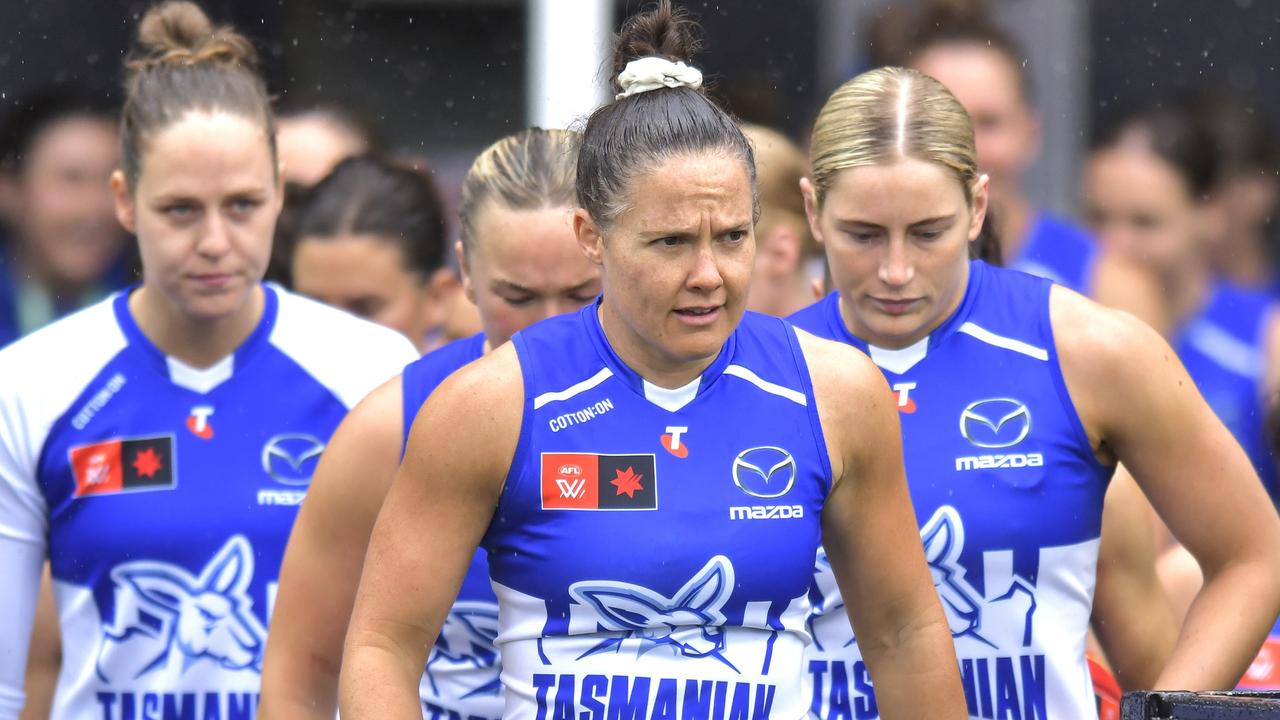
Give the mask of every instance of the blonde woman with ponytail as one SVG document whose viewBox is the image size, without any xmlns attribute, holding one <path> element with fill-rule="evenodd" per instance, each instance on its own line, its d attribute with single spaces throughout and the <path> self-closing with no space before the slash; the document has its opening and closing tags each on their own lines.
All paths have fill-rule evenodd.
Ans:
<svg viewBox="0 0 1280 720">
<path fill-rule="evenodd" d="M 1241 448 L 1212 413 L 1168 345 L 1149 326 L 1050 281 L 974 259 L 988 204 L 989 180 L 977 170 L 970 117 L 942 84 L 916 71 L 885 67 L 853 78 L 834 92 L 817 119 L 811 145 L 812 175 L 802 183 L 811 229 L 824 246 L 836 292 L 790 318 L 798 327 L 865 351 L 885 375 L 901 420 L 909 486 L 927 561 L 946 612 L 971 717 L 1096 718 L 1085 648 L 1097 572 L 1104 494 L 1117 463 L 1123 463 L 1178 537 L 1193 551 L 1209 578 L 1173 647 L 1155 653 L 1149 681 L 1162 688 L 1223 689 L 1234 687 L 1280 608 L 1280 524 Z M 868 682 L 864 640 L 845 622 L 844 602 L 821 558 L 816 581 L 823 597 L 810 623 L 815 641 L 807 650 L 815 710 L 823 718 L 877 716 L 879 685 Z M 1161 644 L 1165 636 L 1134 640 Z"/>
<path fill-rule="evenodd" d="M 464 181 L 460 217 L 463 236 L 456 246 L 467 295 L 476 306 L 485 331 L 441 347 L 408 365 L 402 375 L 379 387 L 342 422 L 317 472 L 307 503 L 292 534 L 282 570 L 277 616 L 267 648 L 261 714 L 264 718 L 332 718 L 337 709 L 338 669 L 343 660 L 342 646 L 375 519 L 399 465 L 408 433 L 428 395 L 450 374 L 507 342 L 515 332 L 546 318 L 578 310 L 599 294 L 599 271 L 578 251 L 570 225 L 578 134 L 569 131 L 531 128 L 498 140 L 478 155 Z M 498 679 L 502 665 L 494 641 L 497 629 L 497 600 L 489 583 L 487 555 L 480 551 L 473 558 L 440 637 L 436 638 L 418 688 L 424 716 L 496 720 L 503 715 L 504 698 Z"/>
<path fill-rule="evenodd" d="M 251 44 L 232 28 L 214 26 L 195 3 L 169 2 L 149 10 L 138 29 L 139 50 L 130 58 L 121 130 L 122 164 L 110 179 L 117 218 L 138 240 L 144 275 L 141 284 L 47 327 L 0 352 L 0 571 L 7 583 L 0 610 L 0 717 L 14 717 L 24 705 L 21 687 L 41 564 L 49 558 L 64 650 L 52 714 L 56 717 L 251 717 L 258 702 L 262 658 L 285 540 L 324 442 L 347 410 L 416 354 L 400 335 L 261 282 L 282 197 L 272 114 Z"/>
</svg>

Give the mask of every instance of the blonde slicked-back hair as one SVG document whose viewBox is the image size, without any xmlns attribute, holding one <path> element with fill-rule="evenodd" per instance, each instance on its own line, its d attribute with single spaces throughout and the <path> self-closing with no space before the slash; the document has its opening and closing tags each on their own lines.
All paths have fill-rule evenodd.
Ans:
<svg viewBox="0 0 1280 720">
<path fill-rule="evenodd" d="M 972 202 L 974 188 L 979 176 L 972 125 L 968 114 L 952 94 L 938 81 L 915 70 L 897 67 L 885 67 L 863 73 L 848 81 L 834 92 L 822 109 L 815 123 L 810 150 L 813 187 L 817 204 L 821 206 L 838 173 L 850 168 L 893 163 L 905 158 L 938 164 L 953 173 L 962 186 L 967 202 Z"/>
<path fill-rule="evenodd" d="M 476 239 L 475 224 L 480 209 L 492 201 L 512 210 L 530 210 L 575 206 L 575 171 L 580 135 L 574 131 L 533 127 L 505 137 L 489 146 L 475 159 L 463 183 L 460 217 L 464 250 L 469 253 Z"/>
</svg>

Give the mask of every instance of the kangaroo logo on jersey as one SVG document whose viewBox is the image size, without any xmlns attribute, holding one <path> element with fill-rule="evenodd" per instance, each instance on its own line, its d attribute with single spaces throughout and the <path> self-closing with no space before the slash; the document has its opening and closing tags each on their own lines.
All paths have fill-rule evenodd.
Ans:
<svg viewBox="0 0 1280 720">
<path fill-rule="evenodd" d="M 656 459 L 654 454 L 622 455 L 608 455 L 589 453 L 543 453 L 541 471 L 542 508 L 546 510 L 657 510 L 657 492 Z"/>
<path fill-rule="evenodd" d="M 973 445 L 982 448 L 1005 448 L 1020 444 L 1028 435 L 1031 428 L 1031 415 L 1026 405 L 1016 400 L 1007 398 L 997 398 L 977 401 L 969 404 L 962 412 L 960 418 L 960 431 L 963 437 Z"/>
<path fill-rule="evenodd" d="M 612 650 L 619 651 L 623 642 L 630 639 L 640 639 L 640 655 L 663 647 L 675 655 L 694 658 L 713 658 L 737 672 L 736 668 L 724 657 L 725 639 L 723 609 L 735 586 L 733 565 L 725 556 L 716 555 L 670 598 L 640 585 L 613 581 L 583 581 L 570 585 L 569 592 L 576 603 L 593 608 L 602 628 L 622 634 L 602 641 L 584 653 L 582 657 Z"/>
<path fill-rule="evenodd" d="M 1007 650 L 1031 645 L 1036 602 L 1034 588 L 1020 577 L 1013 577 L 1008 586 L 991 589 L 984 595 L 968 582 L 965 569 L 959 562 L 965 541 L 963 524 L 957 511 L 950 506 L 942 506 L 920 530 L 928 567 L 954 639 L 971 638 L 991 648 Z M 815 623 L 821 616 L 844 610 L 844 603 L 839 598 L 830 563 L 823 551 L 818 554 L 814 585 L 819 598 L 815 602 L 815 617 L 810 618 L 810 628 L 821 651 L 852 644 L 847 622 L 839 623 L 845 634 L 828 630 L 815 632 Z"/>
<path fill-rule="evenodd" d="M 73 447 L 68 451 L 75 482 L 74 497 L 154 490 L 166 490 L 175 487 L 175 476 L 173 468 L 174 450 L 172 436 L 112 440 Z"/>
<path fill-rule="evenodd" d="M 498 635 L 498 606 L 492 603 L 460 601 L 455 603 L 444 624 L 426 665 L 426 676 L 434 697 L 448 700 L 443 690 L 447 687 L 458 700 L 466 700 L 474 697 L 498 695 L 501 689 L 499 677 L 501 668 L 495 643 Z M 484 674 L 477 679 L 473 672 L 464 675 L 473 684 L 463 687 L 453 687 L 445 683 L 443 675 L 470 669 L 484 669 Z"/>
<path fill-rule="evenodd" d="M 213 429 L 212 425 L 209 421 L 209 417 L 214 414 L 214 407 L 206 405 L 200 405 L 192 408 L 186 422 L 187 427 L 193 434 L 201 439 L 206 440 L 212 439 L 213 435 Z"/>
<path fill-rule="evenodd" d="M 954 638 L 971 637 L 993 648 L 1008 648 L 1031 645 L 1036 604 L 1034 588 L 1020 577 L 1013 577 L 1007 589 L 993 591 L 990 587 L 984 597 L 965 578 L 965 570 L 958 562 L 964 546 L 964 526 L 957 511 L 949 506 L 942 506 L 921 530 L 927 562 L 944 608 Z"/>
<path fill-rule="evenodd" d="M 736 485 L 746 494 L 759 498 L 775 498 L 784 495 L 790 491 L 795 481 L 797 470 L 796 462 L 791 454 L 784 449 L 772 446 L 763 446 L 741 451 L 733 461 L 732 474 Z"/>
<path fill-rule="evenodd" d="M 325 447 L 324 442 L 312 435 L 301 433 L 275 435 L 264 445 L 261 458 L 263 470 L 275 481 L 285 485 L 302 486 L 309 485 L 320 457 Z"/>
<path fill-rule="evenodd" d="M 97 660 L 97 674 L 106 683 L 124 683 L 155 674 L 175 681 L 189 671 L 207 673 L 212 670 L 259 673 L 267 630 L 253 613 L 247 591 L 252 580 L 254 564 L 252 548 L 244 537 L 236 534 L 213 557 L 196 578 L 176 564 L 145 560 L 127 562 L 116 566 L 110 573 L 116 590 L 113 621 L 104 628 L 104 639 Z"/>
</svg>

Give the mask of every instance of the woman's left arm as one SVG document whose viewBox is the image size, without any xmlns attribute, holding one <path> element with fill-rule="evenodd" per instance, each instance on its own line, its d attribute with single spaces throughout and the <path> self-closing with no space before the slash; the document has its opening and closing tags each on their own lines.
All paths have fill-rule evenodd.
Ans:
<svg viewBox="0 0 1280 720">
<path fill-rule="evenodd" d="M 967 714 L 951 635 L 925 562 L 917 524 L 906 485 L 897 412 L 882 374 L 865 355 L 855 349 L 800 333 L 832 466 L 833 484 L 822 514 L 822 540 L 842 594 L 860 648 L 874 682 L 878 707 L 883 718 L 963 718 Z"/>
<path fill-rule="evenodd" d="M 1171 656 L 1155 686 L 1189 690 L 1233 688 L 1256 653 L 1280 609 L 1280 520 L 1243 450 L 1209 408 L 1171 348 L 1155 331 L 1127 314 L 1106 309 L 1070 291 L 1055 286 L 1051 299 L 1051 316 L 1064 380 L 1096 452 L 1124 463 L 1168 526 L 1199 562 L 1207 580 L 1190 609 Z"/>
</svg>

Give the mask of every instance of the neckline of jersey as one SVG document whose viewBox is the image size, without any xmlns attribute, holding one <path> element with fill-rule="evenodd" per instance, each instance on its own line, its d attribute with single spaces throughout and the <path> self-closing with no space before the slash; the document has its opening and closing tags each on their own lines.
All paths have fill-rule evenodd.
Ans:
<svg viewBox="0 0 1280 720">
<path fill-rule="evenodd" d="M 117 321 L 130 346 L 137 348 L 149 359 L 152 366 L 158 373 L 173 381 L 169 363 L 171 359 L 142 332 L 128 306 L 128 297 L 141 286 L 136 283 L 117 294 L 112 304 Z M 265 345 L 276 322 L 279 304 L 276 288 L 270 283 L 260 283 L 264 293 L 263 311 L 257 325 L 247 338 L 227 357 L 233 358 L 232 374 L 242 372 L 244 367 L 255 357 L 259 348 Z M 225 357 L 209 366 L 214 368 L 226 361 Z M 181 361 L 174 358 L 174 362 L 184 365 Z"/>
<path fill-rule="evenodd" d="M 980 288 L 985 275 L 989 268 L 984 261 L 975 259 L 969 262 L 969 275 L 965 291 L 961 301 L 954 312 L 937 328 L 927 336 L 927 351 L 932 351 L 954 334 L 957 328 L 971 315 L 980 294 Z M 866 341 L 852 333 L 845 323 L 840 313 L 839 292 L 834 291 L 825 298 L 827 320 L 830 327 L 841 339 L 869 354 L 872 346 Z"/>
<path fill-rule="evenodd" d="M 644 386 L 647 380 L 623 361 L 609 343 L 599 319 L 598 308 L 603 299 L 603 294 L 579 312 L 586 330 L 598 355 L 614 375 L 645 401 L 658 407 L 662 406 L 646 395 Z M 716 382 L 729 364 L 735 352 L 738 327 L 735 327 L 726 340 L 716 358 L 696 379 L 698 387 L 694 398 L 677 410 L 683 409 L 703 396 Z"/>
</svg>

